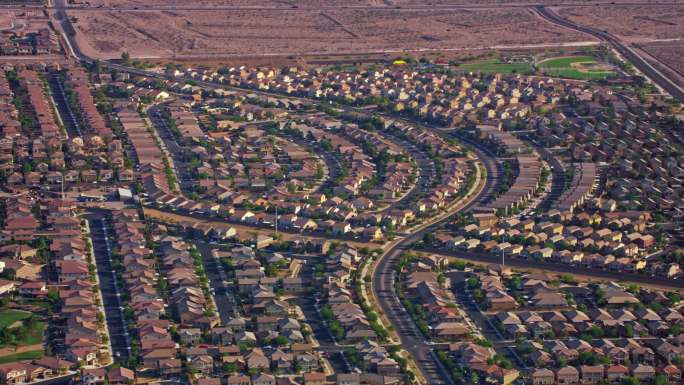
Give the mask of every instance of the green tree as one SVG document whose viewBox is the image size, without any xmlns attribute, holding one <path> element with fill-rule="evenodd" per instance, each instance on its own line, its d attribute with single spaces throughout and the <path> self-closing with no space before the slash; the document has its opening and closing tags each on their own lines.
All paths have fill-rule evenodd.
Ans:
<svg viewBox="0 0 684 385">
<path fill-rule="evenodd" d="M 656 374 L 656 375 L 653 380 L 653 385 L 667 385 L 668 383 L 667 377 L 665 375 L 661 374 Z"/>
<path fill-rule="evenodd" d="M 640 381 L 637 378 L 633 377 L 629 376 L 631 377 L 627 377 L 622 380 L 622 385 L 640 385 Z"/>
</svg>

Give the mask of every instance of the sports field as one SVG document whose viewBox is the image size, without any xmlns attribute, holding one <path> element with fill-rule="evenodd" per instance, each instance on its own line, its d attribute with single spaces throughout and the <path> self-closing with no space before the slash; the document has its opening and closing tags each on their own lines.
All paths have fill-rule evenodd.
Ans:
<svg viewBox="0 0 684 385">
<path fill-rule="evenodd" d="M 572 56 L 552 58 L 541 61 L 537 65 L 539 69 L 542 73 L 547 75 L 574 79 L 589 80 L 598 80 L 616 76 L 616 72 L 604 64 L 599 64 L 593 56 Z"/>
<path fill-rule="evenodd" d="M 11 325 L 18 321 L 25 319 L 33 314 L 28 312 L 17 310 L 13 310 L 9 309 L 0 311 L 0 330 Z"/>
<path fill-rule="evenodd" d="M 511 73 L 517 73 L 528 74 L 533 72 L 531 65 L 526 63 L 506 63 L 495 60 L 488 60 L 486 61 L 482 61 L 470 63 L 462 64 L 457 67 L 457 70 L 468 72 L 495 73 L 500 73 L 504 74 Z"/>
</svg>

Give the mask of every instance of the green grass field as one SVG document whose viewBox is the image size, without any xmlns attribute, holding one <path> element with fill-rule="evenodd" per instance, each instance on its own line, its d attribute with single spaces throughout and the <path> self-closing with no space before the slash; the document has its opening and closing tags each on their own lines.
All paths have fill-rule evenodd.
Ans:
<svg viewBox="0 0 684 385">
<path fill-rule="evenodd" d="M 596 80 L 603 79 L 615 76 L 617 72 L 598 69 L 593 69 L 590 67 L 597 65 L 596 59 L 591 56 L 583 55 L 585 56 L 575 56 L 552 58 L 538 63 L 539 70 L 543 73 L 552 76 L 584 80 Z M 576 63 L 582 63 L 585 69 L 584 72 L 572 66 Z"/>
<path fill-rule="evenodd" d="M 458 70 L 469 72 L 496 73 L 518 73 L 527 74 L 533 72 L 531 65 L 524 63 L 503 63 L 496 60 L 488 60 L 484 61 L 462 64 L 455 68 Z"/>
<path fill-rule="evenodd" d="M 38 344 L 42 342 L 43 338 L 43 333 L 46 326 L 44 322 L 38 321 L 28 326 L 28 329 L 23 337 L 15 340 L 16 344 L 19 346 Z M 14 310 L 5 310 L 0 312 L 0 330 L 10 327 L 13 324 L 18 321 L 24 320 L 30 317 L 32 313 Z M 7 344 L 0 340 L 0 347 L 6 346 Z"/>
<path fill-rule="evenodd" d="M 32 351 L 24 352 L 0 357 L 0 364 L 19 361 L 24 360 L 29 360 L 41 358 L 44 354 L 42 350 L 36 350 Z"/>
<path fill-rule="evenodd" d="M 8 309 L 6 310 L 0 311 L 0 329 L 7 327 L 13 324 L 17 321 L 25 319 L 31 316 L 33 314 L 28 312 Z"/>
</svg>

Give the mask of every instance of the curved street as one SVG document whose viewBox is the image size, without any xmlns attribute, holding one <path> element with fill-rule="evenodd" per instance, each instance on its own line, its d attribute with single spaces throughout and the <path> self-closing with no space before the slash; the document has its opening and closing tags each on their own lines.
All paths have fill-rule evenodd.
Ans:
<svg viewBox="0 0 684 385">
<path fill-rule="evenodd" d="M 424 234 L 435 230 L 443 224 L 453 219 L 454 214 L 470 210 L 488 199 L 495 189 L 498 173 L 495 160 L 479 148 L 472 148 L 484 165 L 487 173 L 483 188 L 473 196 L 467 199 L 460 208 L 443 218 L 439 218 L 407 236 L 385 251 L 378 261 L 372 273 L 372 290 L 375 301 L 381 308 L 382 313 L 391 324 L 399 337 L 402 347 L 409 352 L 428 384 L 452 384 L 450 376 L 438 361 L 432 350 L 432 346 L 424 338 L 409 315 L 400 302 L 394 290 L 396 275 L 395 267 L 401 255 L 413 242 L 420 241 Z"/>
</svg>

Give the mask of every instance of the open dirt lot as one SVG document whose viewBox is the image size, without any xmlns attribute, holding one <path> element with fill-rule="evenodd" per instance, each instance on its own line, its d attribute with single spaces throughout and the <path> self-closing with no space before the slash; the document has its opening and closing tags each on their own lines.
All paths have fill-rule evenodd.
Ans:
<svg viewBox="0 0 684 385">
<path fill-rule="evenodd" d="M 560 15 L 582 25 L 592 26 L 609 32 L 627 41 L 637 42 L 658 39 L 684 38 L 684 4 L 680 5 L 662 6 L 643 5 L 625 6 L 564 7 L 557 8 Z"/>
<path fill-rule="evenodd" d="M 682 41 L 677 42 L 662 42 L 646 44 L 639 44 L 638 46 L 641 51 L 645 53 L 645 58 L 660 71 L 668 76 L 680 86 L 684 87 L 684 45 Z"/>
<path fill-rule="evenodd" d="M 684 43 L 680 42 L 678 43 L 674 43 L 662 42 L 664 43 L 641 44 L 639 47 L 670 67 L 677 70 L 682 75 L 684 75 Z"/>
<path fill-rule="evenodd" d="M 184 8 L 207 7 L 254 7 L 291 8 L 295 7 L 302 8 L 312 7 L 371 6 L 387 6 L 383 0 L 347 0 L 343 1 L 335 0 L 292 0 L 288 1 L 280 0 L 197 0 L 190 2 L 186 0 L 90 0 L 86 3 L 91 7 L 115 7 L 122 8 L 137 7 L 141 9 L 159 7 L 166 7 L 170 8 L 175 7 Z M 73 6 L 80 6 L 84 4 L 77 2 Z"/>
<path fill-rule="evenodd" d="M 581 0 L 513 0 L 509 1 L 495 0 L 438 0 L 300 0 L 197 0 L 190 2 L 186 0 L 94 0 L 80 1 L 76 0 L 71 4 L 77 7 L 88 6 L 92 8 L 106 7 L 131 8 L 136 7 L 140 9 L 148 8 L 190 8 L 213 7 L 235 7 L 306 8 L 335 7 L 341 8 L 354 7 L 409 7 L 430 8 L 436 6 L 444 7 L 455 6 L 491 5 L 499 7 L 504 6 L 514 6 L 534 4 L 557 5 L 570 4 L 568 5 L 582 4 Z M 612 0 L 595 0 L 590 4 L 605 3 L 616 3 Z M 645 2 L 643 0 L 620 0 L 619 3 Z M 673 2 L 670 0 L 651 0 L 652 3 Z"/>
<path fill-rule="evenodd" d="M 412 50 L 474 48 L 574 42 L 592 40 L 587 36 L 546 23 L 524 8 L 437 10 L 425 10 L 385 8 L 345 9 L 339 8 L 322 10 L 306 9 L 254 9 L 199 11 L 122 10 L 118 11 L 102 10 L 98 12 L 71 10 L 68 15 L 74 18 L 81 48 L 90 55 L 105 58 L 119 57 L 123 51 L 128 51 L 133 57 L 214 56 L 284 55 L 351 52 L 355 53 Z"/>
</svg>

